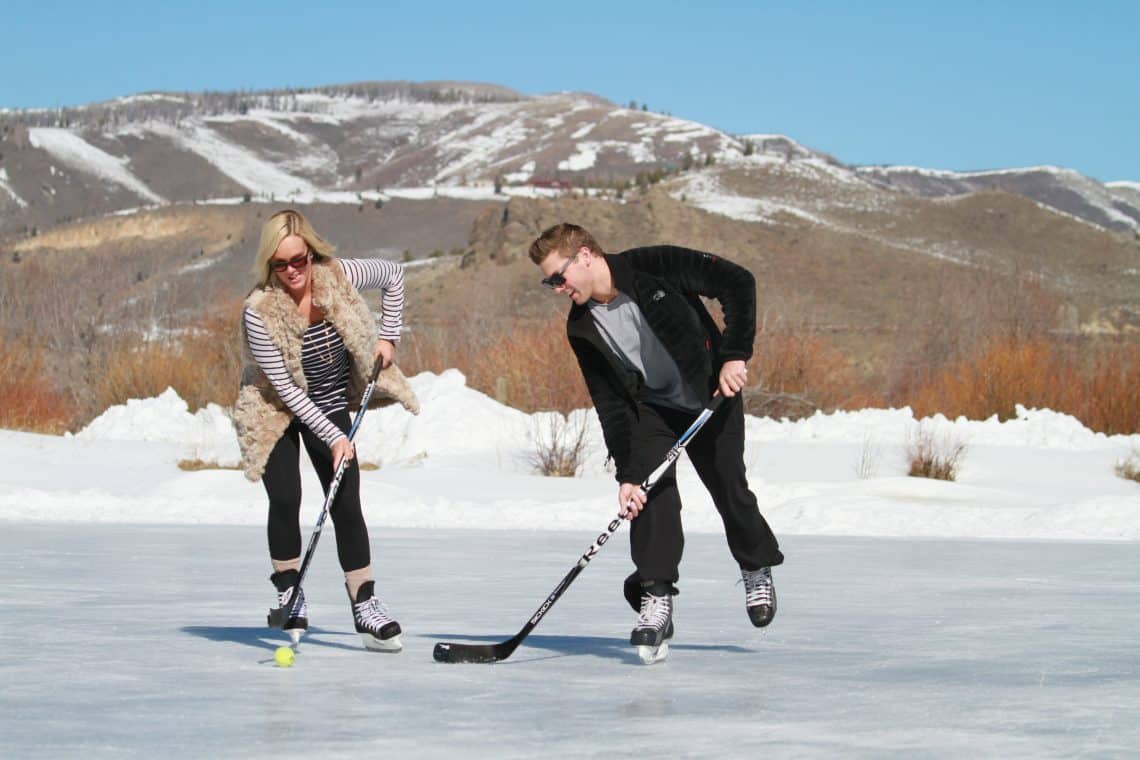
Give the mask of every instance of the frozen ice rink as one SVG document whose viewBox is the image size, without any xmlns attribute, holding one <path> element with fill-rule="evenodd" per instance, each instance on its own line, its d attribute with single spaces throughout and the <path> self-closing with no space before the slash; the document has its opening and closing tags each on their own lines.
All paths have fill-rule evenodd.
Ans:
<svg viewBox="0 0 1140 760">
<path fill-rule="evenodd" d="M 277 668 L 271 656 L 285 636 L 262 625 L 273 600 L 262 529 L 242 526 L 116 525 L 6 522 L 0 595 L 0 754 L 6 757 L 325 757 L 334 755 L 416 757 L 964 757 L 1135 756 L 1140 750 L 1140 554 L 1135 543 L 981 541 L 788 536 L 781 541 L 789 561 L 775 573 L 780 606 L 774 626 L 762 632 L 749 627 L 735 568 L 719 535 L 699 533 L 688 538 L 671 655 L 665 664 L 643 667 L 626 641 L 634 619 L 619 590 L 629 565 L 625 530 L 603 550 L 509 660 L 495 665 L 447 665 L 431 660 L 437 640 L 500 641 L 516 633 L 595 537 L 588 531 L 372 529 L 379 590 L 405 627 L 403 654 L 366 653 L 355 635 L 331 536 L 323 537 L 307 585 L 312 626 L 291 669 Z"/>
</svg>

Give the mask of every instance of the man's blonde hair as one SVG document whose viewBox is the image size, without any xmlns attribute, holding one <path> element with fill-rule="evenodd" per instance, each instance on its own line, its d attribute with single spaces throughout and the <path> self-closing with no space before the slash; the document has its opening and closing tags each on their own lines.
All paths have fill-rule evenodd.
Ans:
<svg viewBox="0 0 1140 760">
<path fill-rule="evenodd" d="M 539 264 L 553 253 L 560 254 L 567 258 L 573 257 L 583 245 L 596 255 L 601 255 L 605 253 L 590 233 L 578 225 L 564 222 L 547 229 L 532 243 L 529 249 L 529 257 L 535 264 Z"/>
<path fill-rule="evenodd" d="M 331 259 L 336 248 L 318 235 L 301 212 L 294 209 L 285 209 L 275 213 L 267 219 L 262 228 L 259 245 L 252 270 L 261 285 L 268 284 L 273 273 L 268 263 L 283 240 L 290 235 L 297 235 L 304 240 L 312 254 L 314 262 Z"/>
</svg>

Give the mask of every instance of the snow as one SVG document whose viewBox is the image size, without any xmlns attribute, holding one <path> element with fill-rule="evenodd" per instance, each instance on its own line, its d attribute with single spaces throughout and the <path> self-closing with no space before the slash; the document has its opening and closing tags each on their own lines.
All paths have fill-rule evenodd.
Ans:
<svg viewBox="0 0 1140 760">
<path fill-rule="evenodd" d="M 161 122 L 150 121 L 142 128 L 151 133 L 165 138 L 186 151 L 199 155 L 222 173 L 253 193 L 280 198 L 298 199 L 315 195 L 319 190 L 311 182 L 281 169 L 277 161 L 258 157 L 251 151 L 227 140 L 204 124 L 189 123 L 177 128 Z"/>
<path fill-rule="evenodd" d="M 597 125 L 596 123 L 590 122 L 585 124 L 571 134 L 571 139 L 578 140 L 588 135 Z"/>
<path fill-rule="evenodd" d="M 1047 165 L 1013 168 L 960 172 L 899 165 L 887 166 L 867 166 L 855 167 L 855 171 L 861 174 L 881 175 L 908 174 L 932 178 L 951 180 L 965 180 L 1007 176 L 1022 176 L 1034 173 L 1052 174 L 1064 188 L 1079 195 L 1081 199 L 1100 211 L 1112 222 L 1140 230 L 1140 224 L 1135 219 L 1115 208 L 1112 189 L 1127 189 L 1129 183 L 1101 183 L 1084 176 L 1074 170 Z M 1079 218 L 1043 203 L 1038 203 L 1039 207 L 1048 209 L 1058 214 L 1072 218 L 1099 229 L 1104 229 L 1101 225 Z"/>
<path fill-rule="evenodd" d="M 589 448 L 581 478 L 546 478 L 531 472 L 531 440 L 561 415 L 521 413 L 469 388 L 460 372 L 412 376 L 423 409 L 418 417 L 392 406 L 368 412 L 357 437 L 360 458 L 380 467 L 363 471 L 361 489 L 380 592 L 403 625 L 403 654 L 366 654 L 353 632 L 332 537 L 322 539 L 305 583 L 312 625 L 290 670 L 274 667 L 272 653 L 286 638 L 263 624 L 272 596 L 264 535 L 265 490 L 233 469 L 180 470 L 182 458 L 233 466 L 238 451 L 227 412 L 217 405 L 193 412 L 173 390 L 111 408 L 73 436 L 0 431 L 0 520 L 8 547 L 0 556 L 0 756 L 135 756 L 264 757 L 391 753 L 430 758 L 558 756 L 791 756 L 802 757 L 1130 755 L 1140 743 L 1140 674 L 1133 635 L 1140 623 L 1135 543 L 1140 537 L 1140 485 L 1114 475 L 1116 462 L 1140 455 L 1140 435 L 1105 437 L 1054 411 L 1018 408 L 1014 420 L 916 419 L 909 409 L 872 409 L 789 420 L 746 418 L 748 478 L 788 560 L 774 572 L 781 607 L 771 628 L 750 627 L 716 513 L 684 456 L 678 467 L 687 536 L 670 658 L 661 665 L 641 667 L 627 639 L 634 617 L 619 593 L 630 564 L 623 536 L 606 545 L 507 662 L 495 666 L 435 664 L 430 653 L 437 641 L 501 642 L 518 631 L 616 513 L 615 490 L 592 409 L 573 412 L 568 426 L 584 425 Z M 957 483 L 905 477 L 902 452 L 916 428 L 967 447 Z M 306 542 L 319 508 L 319 485 L 306 462 L 301 526 Z"/>
<path fill-rule="evenodd" d="M 365 118 L 394 118 L 411 122 L 433 122 L 441 120 L 453 112 L 471 107 L 464 103 L 438 103 L 404 100 L 398 98 L 371 100 L 357 97 L 310 92 L 293 94 L 298 107 L 297 118 L 308 118 L 314 115 L 325 116 L 331 123 L 352 121 Z"/>
<path fill-rule="evenodd" d="M 576 152 L 567 158 L 559 162 L 558 169 L 564 171 L 582 171 L 593 167 L 596 163 L 598 151 L 603 147 L 603 143 L 593 142 L 583 142 L 575 145 Z"/>
<path fill-rule="evenodd" d="M 1090 431 L 1069 415 L 1019 407 L 1014 420 L 915 419 L 910 409 L 840 412 L 794 421 L 747 417 L 746 463 L 763 511 L 778 534 L 922 537 L 1140 540 L 1140 487 L 1115 475 L 1115 464 L 1140 453 L 1140 435 L 1111 437 Z M 596 415 L 584 409 L 573 414 L 567 427 L 585 429 L 588 451 L 581 476 L 570 480 L 536 476 L 529 461 L 549 414 L 526 415 L 468 387 L 460 371 L 424 373 L 411 378 L 424 410 L 416 417 L 393 405 L 366 414 L 357 441 L 361 459 L 380 468 L 362 473 L 366 515 L 379 525 L 431 529 L 527 524 L 543 504 L 543 527 L 589 531 L 599 523 L 615 494 Z M 74 435 L 49 436 L 0 430 L 0 450 L 11 465 L 0 482 L 0 519 L 164 523 L 261 524 L 264 495 L 260 484 L 249 483 L 236 468 L 183 472 L 177 463 L 190 459 L 225 468 L 235 468 L 240 460 L 232 425 L 224 409 L 214 404 L 191 414 L 185 401 L 170 389 L 155 398 L 134 400 L 109 409 Z M 957 483 L 907 478 L 904 450 L 919 427 L 947 445 L 961 442 L 966 448 Z M 686 527 L 694 533 L 719 533 L 719 519 L 690 465 L 682 458 L 678 473 L 686 501 Z M 130 473 L 115 462 L 132 462 Z"/>
<path fill-rule="evenodd" d="M 0 189 L 6 192 L 20 208 L 25 208 L 29 205 L 22 199 L 11 186 L 9 182 L 9 178 L 5 168 L 0 167 Z"/>
<path fill-rule="evenodd" d="M 688 141 L 701 137 L 717 137 L 722 139 L 722 151 L 725 135 L 701 123 L 643 112 L 642 117 L 652 117 L 653 122 L 637 122 L 631 125 L 644 138 L 665 134 L 664 142 Z"/>
<path fill-rule="evenodd" d="M 585 141 L 574 144 L 575 152 L 565 159 L 559 162 L 558 169 L 564 171 L 583 171 L 595 166 L 598 154 L 603 150 L 626 153 L 632 161 L 640 163 L 653 163 L 656 159 L 652 142 L 644 138 L 641 142 L 635 143 L 617 140 Z"/>
<path fill-rule="evenodd" d="M 534 174 L 536 167 L 536 161 L 530 160 L 521 165 L 516 171 L 504 174 L 503 178 L 505 182 L 514 183 L 521 183 L 527 181 Z"/>
<path fill-rule="evenodd" d="M 930 177 L 947 179 L 980 178 L 1005 175 L 1020 175 L 1038 172 L 1049 174 L 1068 179 L 1080 178 L 1082 175 L 1073 170 L 1051 165 L 1045 165 L 966 171 L 945 170 L 903 165 L 895 165 L 875 166 L 856 166 L 855 171 L 876 174 L 904 173 Z"/>
<path fill-rule="evenodd" d="M 521 146 L 531 138 L 532 131 L 520 116 L 523 106 L 517 103 L 503 104 L 487 104 L 471 122 L 438 138 L 436 144 L 440 156 L 449 162 L 434 175 L 437 182 L 460 176 L 468 171 L 481 170 L 497 161 L 503 152 L 514 146 Z M 494 126 L 488 134 L 483 134 L 484 130 L 494 122 Z"/>
<path fill-rule="evenodd" d="M 723 189 L 715 171 L 700 170 L 690 174 L 677 183 L 670 192 L 671 196 L 679 200 L 683 197 L 690 205 L 715 214 L 738 220 L 779 225 L 781 216 L 790 217 L 816 225 L 835 228 L 835 224 L 798 206 L 762 198 L 741 195 Z"/>
<path fill-rule="evenodd" d="M 117 98 L 110 102 L 117 104 L 124 105 L 136 103 L 169 102 L 183 104 L 191 104 L 190 99 L 185 96 L 173 93 L 159 92 L 152 92 L 148 93 L 141 93 Z"/>
<path fill-rule="evenodd" d="M 227 114 L 208 117 L 203 120 L 206 125 L 229 123 L 252 123 L 260 125 L 278 133 L 294 143 L 295 149 L 292 157 L 277 161 L 279 167 L 289 172 L 318 173 L 335 169 L 339 164 L 339 158 L 334 150 L 327 145 L 322 143 L 284 123 L 288 121 L 281 112 L 253 108 L 244 115 Z M 237 151 L 242 149 L 233 146 Z"/>
<path fill-rule="evenodd" d="M 28 131 L 32 146 L 45 151 L 62 163 L 78 171 L 87 173 L 122 186 L 144 199 L 153 203 L 164 203 L 164 199 L 153 191 L 127 168 L 128 161 L 114 156 L 88 143 L 72 131 L 60 128 L 32 127 Z"/>
<path fill-rule="evenodd" d="M 1120 189 L 1125 189 L 1140 192 L 1140 182 L 1128 181 L 1114 181 L 1105 183 L 1105 186 L 1109 188 Z"/>
</svg>

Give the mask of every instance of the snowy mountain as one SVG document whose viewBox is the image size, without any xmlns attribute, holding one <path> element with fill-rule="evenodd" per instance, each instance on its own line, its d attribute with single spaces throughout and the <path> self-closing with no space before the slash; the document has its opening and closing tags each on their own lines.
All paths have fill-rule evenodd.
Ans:
<svg viewBox="0 0 1140 760">
<path fill-rule="evenodd" d="M 1050 166 L 974 172 L 945 172 L 909 167 L 858 167 L 859 175 L 881 186 L 927 197 L 939 197 L 963 195 L 982 190 L 1002 190 L 1032 199 L 1050 208 L 1110 229 L 1140 229 L 1140 191 L 1135 184 L 1122 182 L 1103 184 L 1071 170 Z"/>
<path fill-rule="evenodd" d="M 1002 189 L 1103 228 L 1140 230 L 1140 192 L 1130 183 L 1103 184 L 1072 171 L 1047 167 L 964 173 L 940 172 L 904 167 L 852 167 L 779 135 L 732 136 L 703 124 L 618 105 L 584 92 L 526 96 L 498 86 L 463 83 L 382 82 L 250 93 L 148 93 L 75 108 L 0 112 L 0 234 L 43 230 L 63 221 L 145 206 L 249 197 L 256 200 L 356 202 L 362 193 L 402 188 L 614 186 L 653 173 L 695 172 L 704 166 L 743 167 L 777 161 L 829 194 L 826 182 L 924 197 L 959 196 L 985 189 Z M 785 204 L 791 213 L 812 213 L 793 202 Z"/>
<path fill-rule="evenodd" d="M 458 299 L 486 294 L 474 307 L 489 318 L 548 315 L 551 302 L 535 288 L 525 246 L 547 225 L 570 219 L 592 229 L 609 251 L 659 241 L 723 253 L 756 274 L 768 319 L 824 332 L 843 350 L 878 367 L 917 325 L 953 325 L 949 332 L 974 333 L 1018 309 L 1036 309 L 1027 318 L 1067 335 L 1133 335 L 1140 331 L 1140 183 L 1104 183 L 1055 167 L 957 173 L 898 167 L 855 167 L 780 134 L 729 135 L 701 124 L 572 92 L 529 97 L 492 84 L 384 82 L 252 93 L 150 93 L 71 109 L 0 111 L 0 286 L 18 295 L 3 316 L 17 333 L 43 330 L 31 315 L 52 307 L 53 296 L 36 278 L 78 295 L 73 309 L 109 329 L 152 329 L 159 299 L 169 323 L 193 321 L 216 302 L 239 299 L 248 288 L 248 261 L 265 214 L 286 204 L 301 206 L 346 256 L 379 256 L 423 263 L 409 278 L 409 324 L 444 324 Z M 1029 304 L 1026 282 L 1046 295 Z M 84 275 L 96 262 L 103 272 L 96 282 Z M 463 279 L 445 274 L 462 265 Z"/>
</svg>

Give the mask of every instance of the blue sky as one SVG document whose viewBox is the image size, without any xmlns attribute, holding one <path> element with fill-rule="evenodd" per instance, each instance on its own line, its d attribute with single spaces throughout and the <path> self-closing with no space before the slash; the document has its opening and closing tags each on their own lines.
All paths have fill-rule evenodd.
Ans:
<svg viewBox="0 0 1140 760">
<path fill-rule="evenodd" d="M 1103 181 L 1140 179 L 1140 3 L 1119 1 L 861 2 L 593 2 L 293 2 L 59 2 L 45 0 L 6 7 L 0 49 L 0 108 L 71 106 L 149 90 L 219 90 L 309 86 L 367 80 L 462 80 L 498 83 L 529 95 L 569 89 L 592 92 L 624 105 L 631 101 L 734 133 L 781 133 L 852 164 L 900 164 L 966 170 L 1050 164 L 1072 168 Z"/>
</svg>

